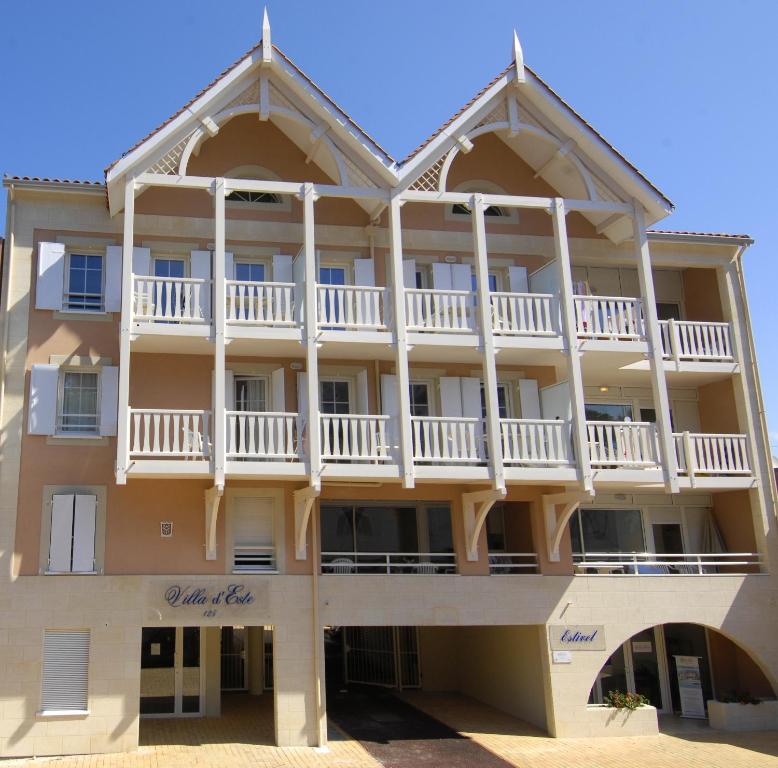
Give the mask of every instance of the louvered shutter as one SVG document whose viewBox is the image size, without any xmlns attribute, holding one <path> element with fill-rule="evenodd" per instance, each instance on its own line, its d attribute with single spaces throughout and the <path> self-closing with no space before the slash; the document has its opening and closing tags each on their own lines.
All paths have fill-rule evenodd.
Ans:
<svg viewBox="0 0 778 768">
<path fill-rule="evenodd" d="M 409 259 L 402 262 L 403 272 L 403 282 L 404 288 L 416 289 L 416 264 L 415 259 Z"/>
<path fill-rule="evenodd" d="M 273 527 L 273 511 L 272 504 L 265 499 L 260 499 L 245 497 L 239 497 L 234 500 L 232 523 L 232 531 L 234 546 L 253 546 L 260 547 L 273 546 L 274 542 Z"/>
<path fill-rule="evenodd" d="M 139 247 L 133 247 L 132 264 L 132 271 L 134 275 L 145 276 L 151 275 L 151 253 L 149 248 Z"/>
<path fill-rule="evenodd" d="M 527 268 L 519 266 L 508 266 L 510 291 L 516 293 L 529 293 L 528 273 Z"/>
<path fill-rule="evenodd" d="M 54 435 L 56 431 L 57 397 L 59 372 L 59 366 L 50 364 L 34 364 L 31 369 L 28 411 L 28 434 L 41 435 Z"/>
<path fill-rule="evenodd" d="M 190 277 L 205 280 L 204 284 L 192 287 L 193 293 L 193 302 L 196 288 L 199 291 L 198 296 L 199 301 L 195 301 L 194 311 L 196 316 L 208 321 L 211 317 L 211 255 L 210 251 L 204 250 L 192 250 L 190 256 Z"/>
<path fill-rule="evenodd" d="M 105 266 L 104 308 L 106 312 L 121 312 L 122 283 L 122 266 L 123 250 L 122 246 L 110 246 L 106 247 Z"/>
<path fill-rule="evenodd" d="M 273 255 L 273 277 L 272 275 L 273 282 L 290 283 L 294 282 L 293 275 L 293 257 L 289 255 L 279 254 Z"/>
<path fill-rule="evenodd" d="M 356 382 L 356 408 L 354 412 L 364 415 L 369 413 L 368 377 L 366 369 L 362 369 L 357 373 Z"/>
<path fill-rule="evenodd" d="M 451 286 L 453 290 L 462 291 L 472 291 L 472 267 L 468 264 L 451 264 Z"/>
<path fill-rule="evenodd" d="M 297 399 L 299 419 L 300 428 L 301 432 L 304 431 L 308 421 L 308 402 L 307 375 L 306 371 L 297 373 Z"/>
<path fill-rule="evenodd" d="M 52 495 L 51 512 L 50 539 L 48 565 L 48 572 L 64 573 L 71 572 L 74 504 L 75 498 L 73 494 L 56 494 Z"/>
<path fill-rule="evenodd" d="M 304 252 L 300 251 L 294 259 L 292 268 L 293 274 L 293 282 L 295 283 L 294 296 L 295 315 L 294 320 L 300 325 L 304 319 L 305 289 L 305 263 Z"/>
<path fill-rule="evenodd" d="M 38 250 L 38 270 L 37 275 L 35 305 L 36 309 L 61 310 L 63 304 L 64 282 L 65 244 L 58 243 L 40 242 Z"/>
<path fill-rule="evenodd" d="M 519 390 L 521 413 L 521 419 L 541 419 L 541 412 L 538 384 L 536 380 L 528 379 L 521 379 L 519 382 Z"/>
<path fill-rule="evenodd" d="M 461 390 L 462 416 L 466 418 L 476 418 L 480 419 L 482 415 L 481 400 L 481 380 L 478 378 L 468 378 L 460 378 Z"/>
<path fill-rule="evenodd" d="M 381 413 L 388 417 L 386 428 L 386 434 L 390 452 L 394 460 L 397 461 L 400 453 L 400 433 L 399 429 L 400 413 L 397 379 L 395 375 L 381 374 L 380 378 L 381 398 Z"/>
<path fill-rule="evenodd" d="M 100 372 L 100 417 L 99 434 L 106 436 L 115 436 L 117 432 L 118 412 L 118 380 L 119 368 L 115 366 L 103 366 Z"/>
<path fill-rule="evenodd" d="M 433 288 L 437 290 L 449 290 L 453 288 L 452 279 L 452 274 L 451 265 L 440 262 L 436 262 L 432 264 L 432 272 Z"/>
<path fill-rule="evenodd" d="M 285 373 L 284 368 L 279 368 L 272 371 L 271 376 L 272 401 L 270 409 L 279 412 L 286 412 Z"/>
<path fill-rule="evenodd" d="M 372 258 L 354 259 L 354 269 L 355 285 L 362 286 L 375 286 L 375 276 L 374 263 Z"/>
<path fill-rule="evenodd" d="M 234 254 L 231 252 L 225 252 L 225 280 L 231 280 L 235 279 Z"/>
<path fill-rule="evenodd" d="M 75 496 L 73 519 L 72 573 L 87 573 L 95 571 L 95 564 L 94 560 L 95 548 L 96 509 L 97 503 L 96 496 L 79 494 Z"/>
<path fill-rule="evenodd" d="M 448 418 L 458 418 L 463 416 L 460 378 L 456 377 L 440 377 L 439 384 L 441 407 L 442 416 Z"/>
<path fill-rule="evenodd" d="M 41 709 L 45 713 L 64 712 L 86 712 L 88 708 L 88 673 L 90 634 L 88 630 L 73 631 L 55 630 L 45 630 L 44 638 Z"/>
</svg>

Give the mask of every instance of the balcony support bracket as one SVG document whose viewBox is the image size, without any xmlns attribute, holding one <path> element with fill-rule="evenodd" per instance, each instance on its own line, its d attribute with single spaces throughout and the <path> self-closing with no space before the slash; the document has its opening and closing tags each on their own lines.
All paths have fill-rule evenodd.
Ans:
<svg viewBox="0 0 778 768">
<path fill-rule="evenodd" d="M 467 561 L 478 561 L 478 539 L 489 511 L 495 503 L 502 500 L 506 494 L 505 488 L 504 489 L 486 490 L 462 494 L 462 505 Z"/>
<path fill-rule="evenodd" d="M 563 533 L 570 519 L 582 502 L 589 501 L 593 496 L 576 492 L 569 493 L 543 494 L 542 501 L 546 536 L 547 554 L 550 562 L 560 562 L 560 544 Z"/>
<path fill-rule="evenodd" d="M 214 486 L 205 491 L 205 529 L 206 533 L 205 556 L 205 560 L 217 560 L 216 528 L 221 499 L 223 495 L 224 490 L 223 486 Z"/>
<path fill-rule="evenodd" d="M 313 506 L 316 499 L 319 495 L 320 491 L 312 486 L 308 486 L 293 492 L 294 500 L 295 542 L 295 559 L 304 561 L 307 557 L 307 532 Z"/>
</svg>

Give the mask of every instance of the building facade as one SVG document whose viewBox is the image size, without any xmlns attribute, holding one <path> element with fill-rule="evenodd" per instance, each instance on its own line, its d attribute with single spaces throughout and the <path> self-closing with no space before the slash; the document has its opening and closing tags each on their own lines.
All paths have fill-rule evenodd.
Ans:
<svg viewBox="0 0 778 768">
<path fill-rule="evenodd" d="M 272 696 L 278 745 L 326 744 L 327 688 L 353 682 L 466 693 L 560 736 L 609 733 L 599 704 L 610 689 L 643 692 L 660 713 L 681 709 L 675 656 L 697 657 L 705 699 L 737 690 L 772 699 L 778 675 L 775 611 L 775 492 L 741 263 L 749 237 L 649 230 L 671 212 L 671 202 L 525 65 L 517 41 L 512 64 L 409 157 L 397 162 L 274 46 L 266 23 L 262 42 L 107 170 L 104 183 L 5 177 L 9 203 L 3 271 L 2 458 L 0 465 L 0 756 L 122 751 L 136 748 L 143 716 L 218 716 L 224 690 Z"/>
</svg>

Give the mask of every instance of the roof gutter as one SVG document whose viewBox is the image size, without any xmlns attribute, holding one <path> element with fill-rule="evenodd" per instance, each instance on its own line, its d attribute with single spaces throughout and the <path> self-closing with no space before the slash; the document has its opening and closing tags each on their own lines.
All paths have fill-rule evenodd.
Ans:
<svg viewBox="0 0 778 768">
<path fill-rule="evenodd" d="M 738 246 L 744 249 L 755 242 L 749 235 L 724 235 L 660 232 L 648 230 L 647 233 L 648 239 L 652 241 L 661 241 L 679 243 L 688 243 L 714 245 Z"/>
<path fill-rule="evenodd" d="M 22 190 L 41 191 L 71 192 L 82 194 L 91 194 L 104 196 L 106 192 L 106 188 L 104 184 L 97 182 L 65 181 L 7 178 L 6 176 L 3 180 L 3 186 L 12 190 L 18 191 Z"/>
</svg>

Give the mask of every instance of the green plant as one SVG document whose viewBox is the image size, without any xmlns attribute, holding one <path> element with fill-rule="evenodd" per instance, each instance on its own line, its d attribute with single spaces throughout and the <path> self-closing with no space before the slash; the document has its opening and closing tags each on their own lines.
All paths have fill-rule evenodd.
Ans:
<svg viewBox="0 0 778 768">
<path fill-rule="evenodd" d="M 754 697 L 749 692 L 738 692 L 733 690 L 733 691 L 719 697 L 718 700 L 723 703 L 739 703 L 744 705 L 749 704 L 757 705 L 762 702 L 760 700 Z"/>
<path fill-rule="evenodd" d="M 626 709 L 631 711 L 650 704 L 648 698 L 642 694 L 618 691 L 609 691 L 604 698 L 604 702 L 606 706 L 618 709 Z"/>
</svg>

